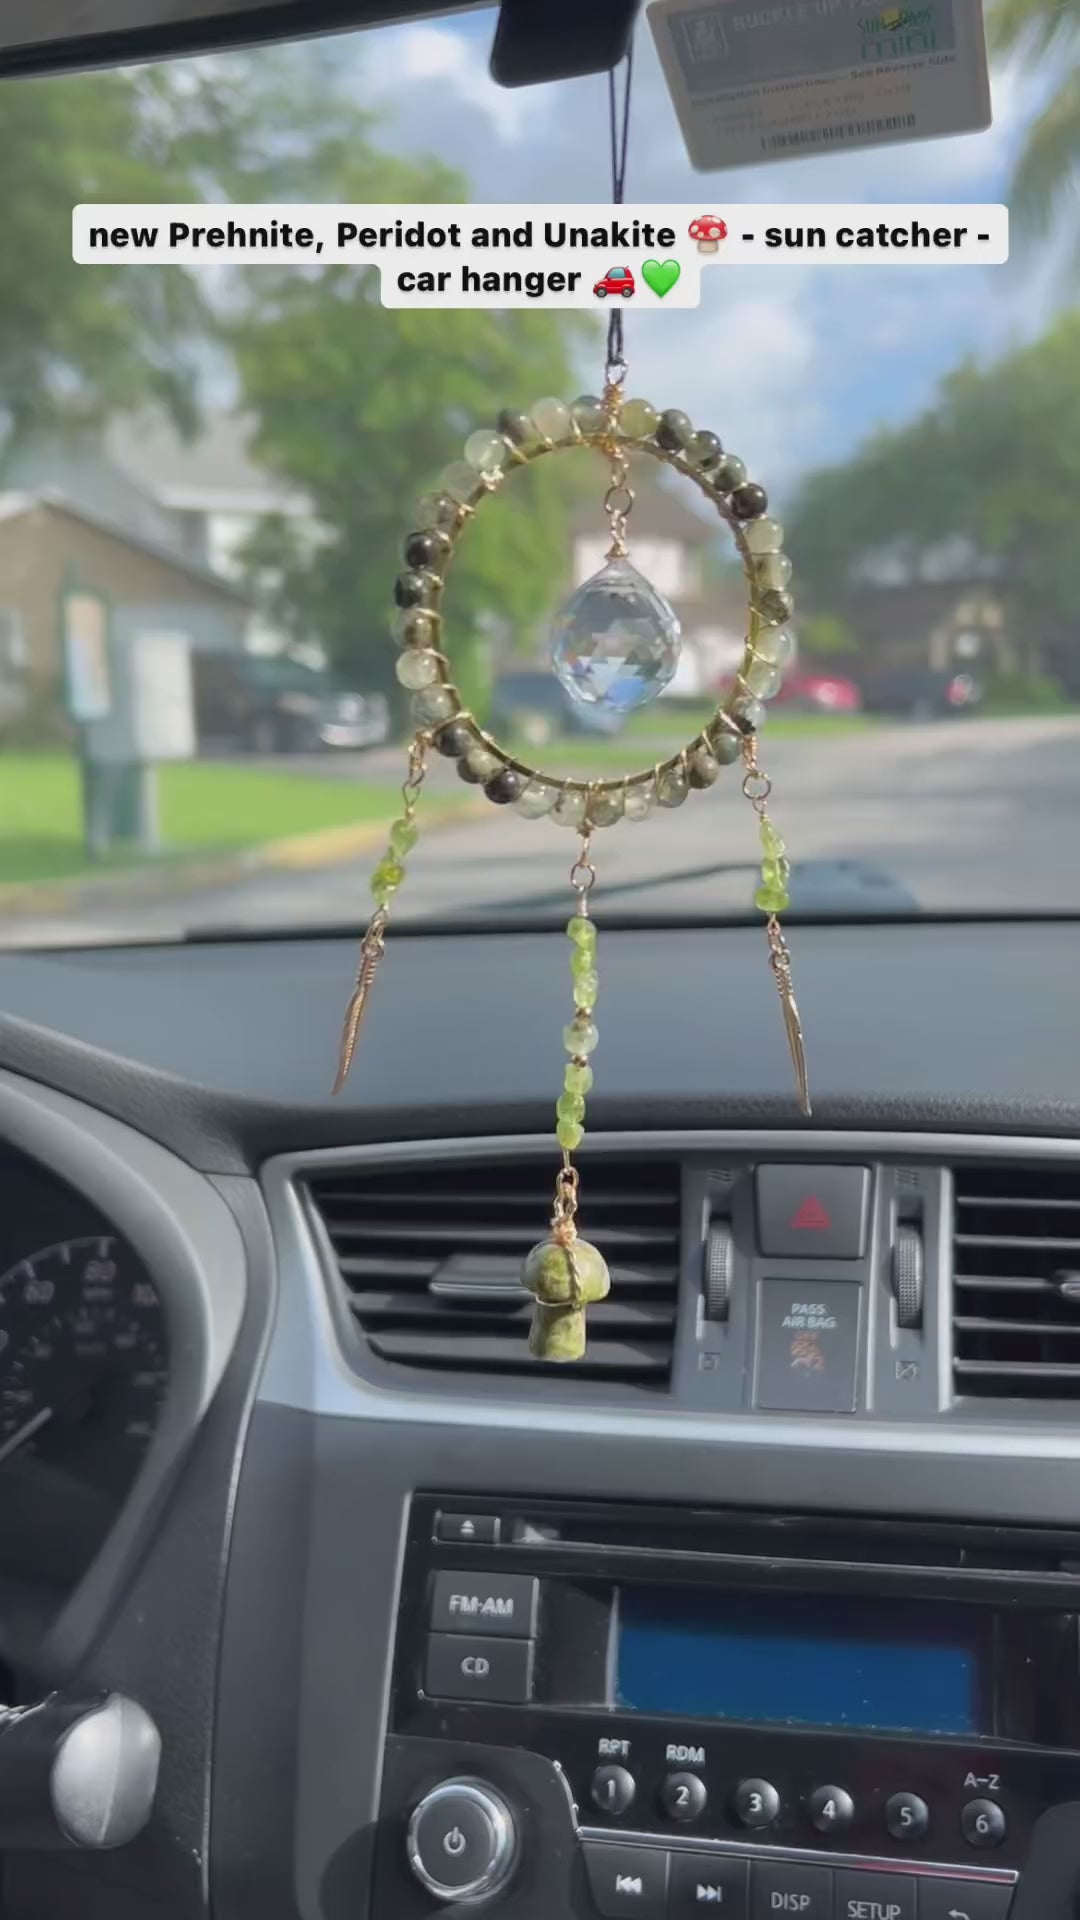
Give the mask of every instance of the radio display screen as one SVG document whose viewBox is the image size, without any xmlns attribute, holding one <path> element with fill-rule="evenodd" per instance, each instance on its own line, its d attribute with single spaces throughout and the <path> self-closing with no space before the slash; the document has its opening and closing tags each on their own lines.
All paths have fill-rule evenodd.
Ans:
<svg viewBox="0 0 1080 1920">
<path fill-rule="evenodd" d="M 624 1586 L 619 1593 L 615 1701 L 618 1707 L 663 1715 L 737 1721 L 960 1736 L 993 1734 L 987 1617 L 981 1611 L 942 1602 L 844 1598 L 799 1592 L 703 1592 Z"/>
</svg>

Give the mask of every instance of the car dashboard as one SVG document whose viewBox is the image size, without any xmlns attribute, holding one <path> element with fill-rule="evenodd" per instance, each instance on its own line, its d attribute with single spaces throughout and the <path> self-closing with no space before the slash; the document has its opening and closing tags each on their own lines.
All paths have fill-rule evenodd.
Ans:
<svg viewBox="0 0 1080 1920">
<path fill-rule="evenodd" d="M 391 940 L 345 1095 L 328 1094 L 356 943 L 332 935 L 0 956 L 0 1659 L 8 1702 L 117 1693 L 141 1706 L 161 1736 L 153 1812 L 123 1846 L 28 1842 L 0 1815 L 4 1919 L 420 1920 L 431 1914 L 666 1920 L 713 1906 L 728 1920 L 791 1912 L 816 1920 L 1069 1920 L 1080 1889 L 1080 1117 L 1073 1009 L 1080 925 L 1064 919 L 798 925 L 791 934 L 814 1093 L 813 1119 L 800 1118 L 759 928 L 604 926 L 603 1047 L 582 1162 L 581 1228 L 608 1256 L 613 1292 L 591 1311 L 586 1360 L 561 1370 L 530 1359 L 518 1268 L 550 1212 L 563 981 L 560 932 L 411 927 Z"/>
</svg>

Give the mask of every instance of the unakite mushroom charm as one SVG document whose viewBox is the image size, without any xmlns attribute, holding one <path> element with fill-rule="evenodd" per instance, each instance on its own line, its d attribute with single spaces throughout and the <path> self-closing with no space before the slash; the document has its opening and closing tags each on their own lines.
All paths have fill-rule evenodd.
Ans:
<svg viewBox="0 0 1080 1920">
<path fill-rule="evenodd" d="M 585 1307 L 604 1298 L 610 1290 L 610 1274 L 604 1258 L 594 1245 L 578 1238 L 572 1220 L 557 1222 L 550 1237 L 538 1243 L 526 1257 L 522 1272 L 522 1283 L 535 1300 L 528 1349 L 536 1358 L 553 1363 L 580 1360 L 586 1349 Z"/>
</svg>

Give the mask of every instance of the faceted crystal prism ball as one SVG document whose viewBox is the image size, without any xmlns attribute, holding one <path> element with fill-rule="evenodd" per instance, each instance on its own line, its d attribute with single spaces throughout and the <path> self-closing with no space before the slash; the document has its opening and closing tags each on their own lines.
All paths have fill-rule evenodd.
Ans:
<svg viewBox="0 0 1080 1920">
<path fill-rule="evenodd" d="M 554 621 L 552 632 L 552 662 L 558 679 L 572 696 L 583 703 L 624 712 L 639 707 L 656 697 L 672 680 L 679 662 L 680 624 L 672 608 L 626 558 L 619 558 L 611 560 L 566 601 Z"/>
</svg>

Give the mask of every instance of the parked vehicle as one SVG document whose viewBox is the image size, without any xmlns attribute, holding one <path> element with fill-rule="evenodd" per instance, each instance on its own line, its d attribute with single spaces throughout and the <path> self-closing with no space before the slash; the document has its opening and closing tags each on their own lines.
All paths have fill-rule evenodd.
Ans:
<svg viewBox="0 0 1080 1920">
<path fill-rule="evenodd" d="M 787 676 L 775 702 L 803 711 L 839 714 L 852 714 L 861 710 L 863 702 L 859 687 L 848 677 L 829 673 L 797 670 Z"/>
<path fill-rule="evenodd" d="M 384 743 L 390 734 L 390 706 L 382 693 L 363 694 L 337 685 L 331 676 L 290 655 L 205 653 L 194 656 L 194 668 L 197 735 L 201 746 L 226 747 L 264 754 L 312 751 L 328 748 L 358 749 Z"/>
<path fill-rule="evenodd" d="M 610 736 L 620 731 L 624 716 L 617 712 L 580 703 L 574 700 L 548 669 L 514 671 L 503 675 L 496 681 L 492 701 L 492 724 L 496 731 L 503 731 L 532 746 L 539 746 L 558 736 L 579 733 Z"/>
<path fill-rule="evenodd" d="M 983 699 L 983 686 L 969 673 L 953 669 L 906 668 L 865 675 L 862 684 L 863 704 L 868 711 L 904 715 L 917 719 L 954 716 L 975 711 Z"/>
</svg>

